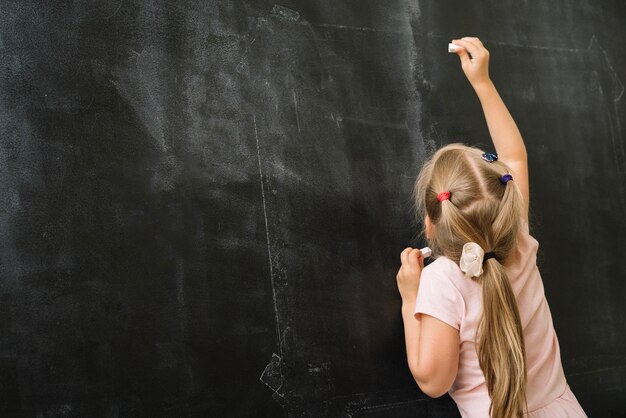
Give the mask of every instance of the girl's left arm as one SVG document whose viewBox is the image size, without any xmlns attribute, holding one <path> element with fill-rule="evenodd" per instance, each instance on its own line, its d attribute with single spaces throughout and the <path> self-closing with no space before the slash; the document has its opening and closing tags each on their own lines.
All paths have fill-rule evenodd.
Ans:
<svg viewBox="0 0 626 418">
<path fill-rule="evenodd" d="M 458 367 L 459 349 L 459 331 L 450 325 L 432 316 L 424 314 L 414 314 L 420 279 L 423 266 L 423 258 L 419 250 L 408 247 L 401 254 L 402 265 L 397 273 L 397 283 L 402 299 L 402 314 L 404 326 L 406 349 L 409 368 L 416 382 L 424 393 L 432 397 L 440 397 L 448 391 L 455 379 Z"/>
</svg>

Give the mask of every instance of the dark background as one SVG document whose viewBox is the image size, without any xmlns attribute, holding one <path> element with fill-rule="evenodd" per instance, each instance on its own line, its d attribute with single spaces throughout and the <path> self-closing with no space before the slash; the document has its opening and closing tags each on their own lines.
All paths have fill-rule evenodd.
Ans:
<svg viewBox="0 0 626 418">
<path fill-rule="evenodd" d="M 539 264 L 561 346 L 564 369 L 573 392 L 591 417 L 626 416 L 626 171 L 624 103 L 626 8 L 625 1 L 356 1 L 195 1 L 135 0 L 55 2 L 0 0 L 0 415 L 30 417 L 235 416 L 458 417 L 454 403 L 447 396 L 433 400 L 420 393 L 407 368 L 396 276 L 400 252 L 418 232 L 411 209 L 410 193 L 416 173 L 427 155 L 442 144 L 460 141 L 492 149 L 480 105 L 447 44 L 455 36 L 479 36 L 491 53 L 491 76 L 525 136 L 530 163 L 532 230 L 540 243 Z"/>
</svg>

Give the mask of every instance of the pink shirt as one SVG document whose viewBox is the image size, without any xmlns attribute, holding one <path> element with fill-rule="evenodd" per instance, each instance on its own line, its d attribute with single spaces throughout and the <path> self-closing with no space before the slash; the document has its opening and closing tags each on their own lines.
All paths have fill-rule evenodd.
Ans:
<svg viewBox="0 0 626 418">
<path fill-rule="evenodd" d="M 528 225 L 524 220 L 518 238 L 518 248 L 505 267 L 518 303 L 524 334 L 528 373 L 527 388 L 527 400 L 529 415 L 534 417 L 547 416 L 586 417 L 584 412 L 569 389 L 566 381 L 561 363 L 559 345 L 546 299 L 541 277 L 536 264 L 538 242 L 529 233 Z M 489 418 L 490 400 L 476 352 L 475 337 L 482 311 L 482 287 L 475 280 L 467 279 L 457 264 L 442 255 L 424 269 L 421 276 L 415 312 L 431 315 L 459 330 L 460 342 L 458 373 L 449 393 L 456 403 L 463 417 Z M 563 408 L 570 408 L 566 415 L 556 414 Z"/>
</svg>

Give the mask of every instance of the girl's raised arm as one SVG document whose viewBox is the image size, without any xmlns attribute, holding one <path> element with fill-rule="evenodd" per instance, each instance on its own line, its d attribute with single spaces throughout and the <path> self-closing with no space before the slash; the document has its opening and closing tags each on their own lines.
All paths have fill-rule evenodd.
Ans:
<svg viewBox="0 0 626 418">
<path fill-rule="evenodd" d="M 525 208 L 523 215 L 528 222 L 529 189 L 527 155 L 523 139 L 516 124 L 501 98 L 489 76 L 488 69 L 489 53 L 478 38 L 472 37 L 465 37 L 451 42 L 462 47 L 455 50 L 460 58 L 463 71 L 477 94 L 482 106 L 490 134 L 499 159 L 510 167 L 514 180 L 517 184 L 524 198 Z"/>
</svg>

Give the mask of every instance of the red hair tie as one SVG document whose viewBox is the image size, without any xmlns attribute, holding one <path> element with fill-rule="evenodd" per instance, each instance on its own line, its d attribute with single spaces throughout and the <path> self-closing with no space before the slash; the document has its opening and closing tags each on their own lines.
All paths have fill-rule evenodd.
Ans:
<svg viewBox="0 0 626 418">
<path fill-rule="evenodd" d="M 445 192 L 442 192 L 437 195 L 437 200 L 438 198 L 439 202 L 443 202 L 445 200 L 449 200 L 451 195 L 452 194 L 448 191 L 443 191 Z"/>
</svg>

